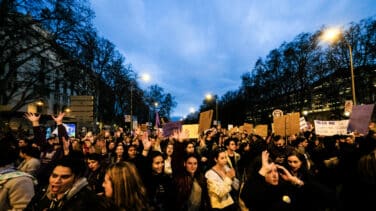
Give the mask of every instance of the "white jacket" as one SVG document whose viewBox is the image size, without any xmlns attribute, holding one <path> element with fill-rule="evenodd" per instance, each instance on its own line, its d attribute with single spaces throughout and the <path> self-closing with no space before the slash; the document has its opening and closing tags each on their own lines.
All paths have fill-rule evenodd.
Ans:
<svg viewBox="0 0 376 211">
<path fill-rule="evenodd" d="M 233 204 L 234 202 L 230 194 L 231 189 L 232 191 L 232 186 L 231 186 L 233 182 L 231 178 L 227 177 L 223 178 L 217 173 L 212 169 L 209 169 L 205 174 L 207 181 L 208 194 L 210 199 L 211 207 L 221 209 Z"/>
</svg>

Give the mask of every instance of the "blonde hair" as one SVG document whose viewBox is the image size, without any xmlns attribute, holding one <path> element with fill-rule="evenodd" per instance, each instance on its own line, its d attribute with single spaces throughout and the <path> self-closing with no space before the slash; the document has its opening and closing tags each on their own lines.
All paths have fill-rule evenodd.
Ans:
<svg viewBox="0 0 376 211">
<path fill-rule="evenodd" d="M 110 165 L 106 172 L 110 179 L 112 184 L 113 194 L 112 199 L 115 204 L 120 208 L 127 210 L 144 210 L 148 207 L 147 203 L 147 199 L 146 190 L 144 185 L 134 164 L 124 161 Z"/>
</svg>

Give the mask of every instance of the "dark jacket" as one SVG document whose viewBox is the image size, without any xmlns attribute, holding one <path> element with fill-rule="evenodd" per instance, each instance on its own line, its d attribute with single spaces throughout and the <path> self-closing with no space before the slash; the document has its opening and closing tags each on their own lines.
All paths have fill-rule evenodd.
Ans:
<svg viewBox="0 0 376 211">
<path fill-rule="evenodd" d="M 163 173 L 162 174 L 156 175 L 151 175 L 147 181 L 145 181 L 145 186 L 148 192 L 149 198 L 149 199 L 154 210 L 159 211 L 172 211 L 173 209 L 173 201 L 171 201 L 175 193 L 173 193 L 173 189 L 172 182 L 169 176 Z"/>
<path fill-rule="evenodd" d="M 80 178 L 62 199 L 58 201 L 50 200 L 47 196 L 47 188 L 43 188 L 36 194 L 28 205 L 25 211 L 38 211 L 42 210 L 65 211 L 83 211 L 81 210 L 99 211 L 114 210 L 113 208 L 105 199 L 101 198 L 87 188 L 88 182 L 87 184 L 86 178 Z"/>
<path fill-rule="evenodd" d="M 276 186 L 271 185 L 266 182 L 264 177 L 258 174 L 256 174 L 251 178 L 246 181 L 240 196 L 243 201 L 248 208 L 252 211 L 273 211 L 277 210 L 282 211 L 291 211 L 296 210 L 296 201 L 295 190 L 291 189 L 288 184 L 281 183 Z"/>
</svg>

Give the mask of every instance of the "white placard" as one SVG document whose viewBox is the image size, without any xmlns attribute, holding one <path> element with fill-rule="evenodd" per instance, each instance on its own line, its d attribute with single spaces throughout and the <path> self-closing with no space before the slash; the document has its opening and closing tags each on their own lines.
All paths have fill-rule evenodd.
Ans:
<svg viewBox="0 0 376 211">
<path fill-rule="evenodd" d="M 346 135 L 349 122 L 349 120 L 330 121 L 314 120 L 315 132 L 318 135 L 330 136 L 337 135 Z"/>
</svg>

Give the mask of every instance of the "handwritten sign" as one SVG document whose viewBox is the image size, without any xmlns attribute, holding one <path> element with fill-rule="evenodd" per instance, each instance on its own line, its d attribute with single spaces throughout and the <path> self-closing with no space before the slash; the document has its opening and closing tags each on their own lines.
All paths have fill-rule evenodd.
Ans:
<svg viewBox="0 0 376 211">
<path fill-rule="evenodd" d="M 349 120 L 332 121 L 328 121 L 314 120 L 315 129 L 315 133 L 318 135 L 328 136 L 339 135 L 346 135 L 347 133 L 347 129 L 349 122 Z"/>
</svg>

